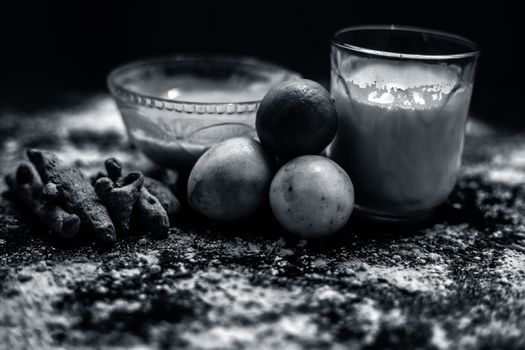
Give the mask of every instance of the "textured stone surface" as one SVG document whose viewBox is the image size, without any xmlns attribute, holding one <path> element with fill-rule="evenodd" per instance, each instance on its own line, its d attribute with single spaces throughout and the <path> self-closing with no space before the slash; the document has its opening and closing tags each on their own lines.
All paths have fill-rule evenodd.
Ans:
<svg viewBox="0 0 525 350">
<path fill-rule="evenodd" d="M 323 241 L 301 241 L 288 236 L 270 219 L 226 226 L 200 221 L 189 214 L 173 224 L 168 238 L 159 240 L 146 236 L 134 236 L 118 241 L 115 247 L 105 250 L 82 238 L 70 243 L 52 237 L 4 195 L 0 199 L 0 348 L 94 348 L 107 347 L 145 349 L 260 349 L 283 348 L 372 349 L 387 348 L 456 349 L 523 349 L 525 345 L 525 153 L 525 134 L 496 130 L 478 122 L 470 122 L 461 177 L 451 198 L 426 227 L 394 230 L 367 226 L 354 220 L 338 237 Z M 126 144 L 125 131 L 112 102 L 104 96 L 69 110 L 30 116 L 0 115 L 0 171 L 2 175 L 15 167 L 26 147 L 44 147 L 56 151 L 64 161 L 79 166 L 88 177 L 103 169 L 103 160 L 113 155 L 135 169 L 147 171 L 151 164 Z"/>
</svg>

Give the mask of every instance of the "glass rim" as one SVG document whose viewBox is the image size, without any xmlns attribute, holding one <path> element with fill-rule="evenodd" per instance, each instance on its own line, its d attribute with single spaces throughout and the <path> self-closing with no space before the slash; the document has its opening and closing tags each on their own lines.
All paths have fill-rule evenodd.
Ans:
<svg viewBox="0 0 525 350">
<path fill-rule="evenodd" d="M 436 30 L 413 26 L 389 25 L 363 25 L 359 26 L 352 26 L 343 28 L 337 31 L 332 35 L 331 40 L 332 45 L 339 48 L 368 54 L 376 56 L 391 58 L 404 59 L 435 60 L 448 60 L 475 57 L 479 56 L 480 52 L 479 46 L 474 42 L 462 36 L 444 31 Z M 454 54 L 420 54 L 404 53 L 380 50 L 372 49 L 357 45 L 350 44 L 337 39 L 340 34 L 350 32 L 365 31 L 368 30 L 379 30 L 388 32 L 397 31 L 401 31 L 415 33 L 423 33 L 443 37 L 448 40 L 456 40 L 470 49 L 465 52 Z"/>
</svg>

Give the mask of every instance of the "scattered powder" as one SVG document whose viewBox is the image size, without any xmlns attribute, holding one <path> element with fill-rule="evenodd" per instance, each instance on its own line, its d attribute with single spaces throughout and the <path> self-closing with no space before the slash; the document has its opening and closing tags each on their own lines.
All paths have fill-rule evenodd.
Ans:
<svg viewBox="0 0 525 350">
<path fill-rule="evenodd" d="M 26 348 L 49 348 L 53 342 L 49 329 L 53 327 L 68 327 L 71 322 L 69 318 L 57 314 L 53 307 L 53 303 L 59 300 L 61 296 L 67 292 L 67 282 L 91 278 L 97 268 L 94 264 L 80 263 L 65 263 L 53 266 L 53 271 L 41 271 L 38 263 L 26 266 L 16 272 L 14 277 L 19 276 L 30 276 L 30 279 L 22 278 L 23 282 L 16 285 L 13 296 L 3 299 L 0 304 L 0 347 L 8 349 L 15 349 L 22 345 Z"/>
<path fill-rule="evenodd" d="M 510 152 L 502 153 L 495 155 L 493 159 L 493 163 L 497 165 L 510 165 L 514 167 L 525 167 L 525 147 L 523 148 L 519 148 L 511 150 Z"/>
<path fill-rule="evenodd" d="M 187 333 L 182 336 L 188 343 L 190 348 L 199 349 L 232 349 L 236 348 L 259 349 L 287 349 L 296 350 L 303 349 L 302 343 L 307 344 L 314 344 L 318 342 L 316 326 L 310 322 L 309 317 L 302 315 L 282 316 L 277 322 L 267 323 L 260 323 L 252 325 L 222 326 L 215 326 L 200 333 Z M 295 342 L 290 342 L 291 338 Z"/>
<path fill-rule="evenodd" d="M 374 276 L 385 279 L 391 284 L 396 287 L 410 292 L 445 293 L 447 289 L 453 282 L 449 277 L 447 266 L 439 264 L 431 264 L 433 265 L 421 266 L 416 268 L 402 267 L 387 267 L 375 266 L 370 268 L 369 273 Z"/>
<path fill-rule="evenodd" d="M 126 134 L 125 126 L 114 100 L 108 96 L 104 95 L 93 98 L 82 108 L 77 111 L 73 111 L 74 116 L 70 110 L 62 113 L 58 113 L 59 123 L 63 128 L 64 132 L 67 134 L 78 131 L 89 132 L 93 132 L 103 134 L 111 132 L 122 136 Z"/>
<path fill-rule="evenodd" d="M 525 292 L 525 254 L 511 249 L 505 249 L 504 252 L 497 262 L 497 267 L 493 270 L 493 274 L 497 277 L 498 281 L 504 285 L 504 288 L 511 288 L 518 292 Z M 523 303 L 525 307 L 525 299 Z"/>
<path fill-rule="evenodd" d="M 361 284 L 367 281 L 372 283 L 376 283 L 384 281 L 401 290 L 411 292 L 434 293 L 446 293 L 448 287 L 454 283 L 449 275 L 448 265 L 444 264 L 436 263 L 414 267 L 409 267 L 402 264 L 388 265 L 383 265 L 377 264 L 369 266 L 364 270 L 359 268 L 361 263 L 357 261 L 346 262 L 346 266 L 356 271 L 354 281 Z"/>
<path fill-rule="evenodd" d="M 525 344 L 525 340 L 523 337 L 523 328 L 518 326 L 512 322 L 507 322 L 499 320 L 492 320 L 490 323 L 475 327 L 473 331 L 467 333 L 462 335 L 458 342 L 458 349 L 477 349 L 480 341 L 488 342 L 486 344 L 503 344 L 502 345 L 493 347 L 502 349 L 507 348 L 518 349 L 522 349 Z"/>
<path fill-rule="evenodd" d="M 356 321 L 360 324 L 366 335 L 363 340 L 363 344 L 368 344 L 372 343 L 375 339 L 380 329 L 380 321 L 384 313 L 376 306 L 376 302 L 373 300 L 365 297 L 362 301 L 353 306 L 356 311 Z"/>
<path fill-rule="evenodd" d="M 461 177 L 456 190 L 434 225 L 414 232 L 380 233 L 367 228 L 353 227 L 336 241 L 306 242 L 283 236 L 276 226 L 220 226 L 187 216 L 178 220 L 169 237 L 163 240 L 131 237 L 122 240 L 108 252 L 81 242 L 76 246 L 63 249 L 64 243 L 49 239 L 34 225 L 23 220 L 6 198 L 0 198 L 0 322 L 0 348 L 127 348 L 138 349 L 179 348 L 297 349 L 308 348 L 352 349 L 373 348 L 423 348 L 438 349 L 525 348 L 525 320 L 523 295 L 525 291 L 524 225 L 525 199 L 520 181 L 525 165 L 525 136 L 504 136 L 476 121 L 470 122 Z M 31 125 L 22 123 L 17 116 L 0 124 L 0 133 L 4 136 L 0 158 L 6 171 L 12 168 L 28 145 L 55 149 L 72 164 L 79 164 L 83 171 L 94 169 L 98 152 L 115 154 L 140 167 L 137 152 L 126 145 L 120 117 L 110 99 L 103 97 L 88 102 L 89 108 L 64 111 L 54 118 L 35 116 Z"/>
<path fill-rule="evenodd" d="M 512 168 L 504 168 L 500 169 L 492 169 L 487 173 L 487 177 L 490 181 L 499 182 L 512 185 L 525 184 L 525 171 Z"/>
<path fill-rule="evenodd" d="M 451 347 L 451 343 L 450 339 L 447 338 L 447 335 L 445 331 L 439 324 L 435 323 L 432 327 L 432 336 L 430 341 L 432 345 L 434 345 L 437 349 L 441 350 L 445 350 L 450 348 Z"/>
<path fill-rule="evenodd" d="M 494 130 L 486 123 L 478 119 L 470 118 L 469 118 L 467 122 L 466 131 L 467 136 L 478 137 L 488 136 L 494 133 Z"/>
</svg>

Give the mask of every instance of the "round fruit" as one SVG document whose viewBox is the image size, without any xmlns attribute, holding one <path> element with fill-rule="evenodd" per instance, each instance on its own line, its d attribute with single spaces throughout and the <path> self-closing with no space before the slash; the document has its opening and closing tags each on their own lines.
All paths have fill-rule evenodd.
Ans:
<svg viewBox="0 0 525 350">
<path fill-rule="evenodd" d="M 314 156 L 302 156 L 294 159 L 285 164 L 276 174 L 271 184 L 270 191 L 270 203 L 273 214 L 281 225 L 288 231 L 305 238 L 318 238 L 327 236 L 341 229 L 348 221 L 354 206 L 354 191 L 352 183 L 346 172 L 336 163 L 325 157 L 313 155 Z"/>
<path fill-rule="evenodd" d="M 262 100 L 256 115 L 256 127 L 258 136 L 262 144 L 274 154 L 287 159 L 302 155 L 319 153 L 331 142 L 337 132 L 337 117 L 335 107 L 330 95 L 321 85 L 313 81 L 305 79 L 287 81 L 272 88 Z"/>
<path fill-rule="evenodd" d="M 194 166 L 189 176 L 187 192 L 189 205 L 198 212 L 211 219 L 225 221 L 241 219 L 254 214 L 268 203 L 268 193 L 275 166 L 273 157 L 263 149 L 259 142 L 249 138 L 238 137 L 224 141 L 212 147 L 201 156 Z"/>
</svg>

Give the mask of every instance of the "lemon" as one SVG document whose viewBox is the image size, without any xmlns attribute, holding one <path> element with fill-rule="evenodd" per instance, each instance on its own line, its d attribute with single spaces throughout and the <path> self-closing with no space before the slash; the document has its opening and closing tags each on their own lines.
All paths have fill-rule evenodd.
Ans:
<svg viewBox="0 0 525 350">
<path fill-rule="evenodd" d="M 337 164 L 331 160 L 322 156 L 310 155 L 296 158 L 286 163 L 276 174 L 271 184 L 270 191 L 270 203 L 272 211 L 278 222 L 289 232 L 304 238 L 319 238 L 328 236 L 338 231 L 347 224 L 354 207 L 354 191 L 352 182 L 346 172 Z"/>
<path fill-rule="evenodd" d="M 259 138 L 264 147 L 279 157 L 288 159 L 301 155 L 320 153 L 333 139 L 337 130 L 337 117 L 334 103 L 328 91 L 315 81 L 304 79 L 297 79 L 284 82 L 272 88 L 262 100 L 256 115 L 256 129 Z"/>
<path fill-rule="evenodd" d="M 191 171 L 188 182 L 188 202 L 192 208 L 207 218 L 222 221 L 231 221 L 245 218 L 255 214 L 267 205 L 268 199 L 269 187 L 275 171 L 274 159 L 268 152 L 264 150 L 260 143 L 250 138 L 236 137 L 222 142 L 212 147 L 200 157 Z"/>
</svg>

